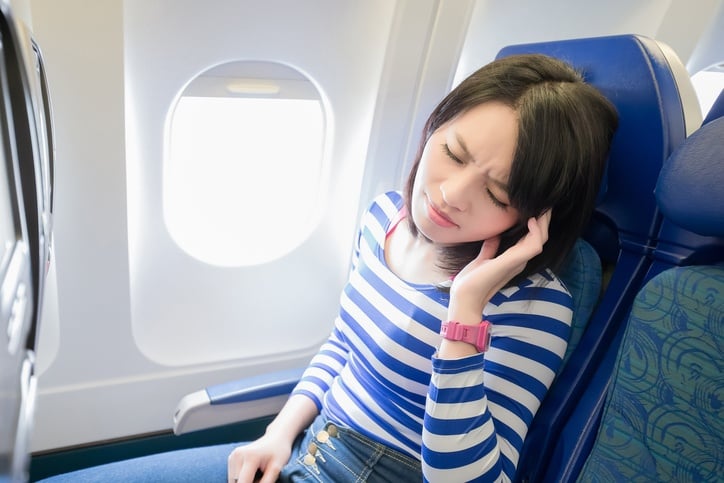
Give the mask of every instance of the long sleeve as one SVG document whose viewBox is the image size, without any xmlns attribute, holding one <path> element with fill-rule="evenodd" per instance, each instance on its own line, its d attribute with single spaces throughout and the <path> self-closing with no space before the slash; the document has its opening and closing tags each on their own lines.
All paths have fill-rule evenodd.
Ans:
<svg viewBox="0 0 724 483">
<path fill-rule="evenodd" d="M 316 354 L 303 374 L 301 379 L 292 392 L 292 394 L 304 394 L 312 399 L 320 411 L 322 408 L 322 403 L 324 395 L 329 389 L 335 377 L 337 377 L 346 363 L 348 355 L 348 349 L 345 344 L 337 327 L 336 326 L 331 335 Z"/>
<path fill-rule="evenodd" d="M 345 342 L 340 321 L 339 316 L 335 321 L 335 325 L 329 337 L 312 360 L 291 394 L 303 394 L 311 398 L 321 412 L 324 394 L 328 391 L 334 378 L 338 376 L 348 359 L 349 348 Z M 355 271 L 358 265 L 362 233 L 360 229 L 356 237 L 351 259 L 351 272 Z"/>
<path fill-rule="evenodd" d="M 449 295 L 437 286 L 408 283 L 395 275 L 385 263 L 384 240 L 405 205 L 400 193 L 391 192 L 377 197 L 363 216 L 353 254 L 350 277 L 340 296 L 340 310 L 329 338 L 314 358 L 294 391 L 309 396 L 328 419 L 387 446 L 422 460 L 423 474 L 431 482 L 510 480 L 514 475 L 520 450 L 532 419 L 555 376 L 566 348 L 570 330 L 572 299 L 562 283 L 550 273 L 537 274 L 515 286 L 499 291 L 486 306 L 484 315 L 493 324 L 491 348 L 485 353 L 458 360 L 444 360 L 436 356 L 441 321 L 447 316 Z"/>
<path fill-rule="evenodd" d="M 487 353 L 455 360 L 432 359 L 432 375 L 426 403 L 422 440 L 423 471 L 427 481 L 510 481 L 514 476 L 519 452 L 531 421 L 555 376 L 564 354 L 570 327 L 570 296 L 562 291 L 538 287 L 528 287 L 515 292 L 513 297 L 498 296 L 486 318 L 494 324 L 491 347 Z"/>
</svg>

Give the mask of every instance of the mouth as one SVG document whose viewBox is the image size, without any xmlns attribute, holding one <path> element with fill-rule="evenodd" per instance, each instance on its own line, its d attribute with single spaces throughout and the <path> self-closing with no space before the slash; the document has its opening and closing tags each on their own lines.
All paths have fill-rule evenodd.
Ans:
<svg viewBox="0 0 724 483">
<path fill-rule="evenodd" d="M 428 198 L 426 198 L 427 204 L 427 214 L 429 219 L 435 224 L 441 227 L 446 228 L 457 227 L 458 225 L 447 215 L 441 210 Z"/>
</svg>

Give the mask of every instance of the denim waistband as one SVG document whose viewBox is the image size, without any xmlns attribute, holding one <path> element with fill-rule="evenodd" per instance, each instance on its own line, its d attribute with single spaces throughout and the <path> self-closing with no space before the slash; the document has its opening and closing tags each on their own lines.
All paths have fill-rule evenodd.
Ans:
<svg viewBox="0 0 724 483">
<path fill-rule="evenodd" d="M 353 430 L 328 421 L 320 414 L 310 426 L 295 442 L 290 460 L 280 475 L 280 481 L 285 482 L 315 481 L 320 482 L 361 482 L 378 483 L 401 482 L 422 482 L 421 464 L 419 460 L 374 440 Z"/>
</svg>

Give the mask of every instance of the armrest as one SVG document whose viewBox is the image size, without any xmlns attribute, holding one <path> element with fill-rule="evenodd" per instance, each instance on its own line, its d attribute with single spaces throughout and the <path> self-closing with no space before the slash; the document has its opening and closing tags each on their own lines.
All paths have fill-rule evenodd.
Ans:
<svg viewBox="0 0 724 483">
<path fill-rule="evenodd" d="M 180 401 L 174 414 L 174 434 L 179 435 L 212 427 L 233 423 L 242 420 L 274 415 L 281 409 L 306 368 L 296 368 L 242 379 L 209 387 L 186 395 Z"/>
</svg>

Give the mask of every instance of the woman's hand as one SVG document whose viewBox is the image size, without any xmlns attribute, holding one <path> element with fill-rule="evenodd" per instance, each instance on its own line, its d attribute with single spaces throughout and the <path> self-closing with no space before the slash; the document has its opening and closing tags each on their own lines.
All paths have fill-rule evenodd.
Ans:
<svg viewBox="0 0 724 483">
<path fill-rule="evenodd" d="M 528 233 L 515 244 L 495 258 L 500 239 L 496 237 L 484 241 L 479 255 L 455 276 L 451 288 L 448 315 L 449 319 L 472 324 L 478 323 L 484 308 L 491 298 L 515 276 L 523 270 L 529 260 L 542 252 L 543 246 L 548 239 L 548 229 L 552 211 L 548 210 L 537 218 L 530 218 L 527 223 Z"/>
<path fill-rule="evenodd" d="M 279 413 L 267 428 L 264 436 L 248 445 L 237 447 L 230 455 L 228 459 L 227 471 L 228 483 L 251 483 L 257 481 L 261 483 L 269 483 L 276 482 L 281 469 L 287 464 L 290 458 L 294 440 L 314 419 L 319 412 L 313 400 L 302 394 L 295 394 L 290 397 Z M 257 480 L 259 472 L 263 475 Z"/>
<path fill-rule="evenodd" d="M 276 481 L 281 470 L 289 460 L 291 453 L 291 446 L 285 441 L 281 441 L 271 435 L 265 435 L 259 439 L 247 445 L 235 448 L 228 458 L 228 483 L 252 483 L 256 481 L 263 483 L 271 483 Z M 258 471 L 262 473 L 262 477 L 257 480 Z"/>
</svg>

